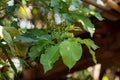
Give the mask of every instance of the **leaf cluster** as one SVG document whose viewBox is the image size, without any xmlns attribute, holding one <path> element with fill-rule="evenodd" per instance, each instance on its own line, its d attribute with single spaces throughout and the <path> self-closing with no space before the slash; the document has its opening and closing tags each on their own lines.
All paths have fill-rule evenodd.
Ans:
<svg viewBox="0 0 120 80">
<path fill-rule="evenodd" d="M 77 0 L 12 0 L 14 1 L 13 5 L 7 3 L 10 1 L 2 0 L 0 3 L 0 44 L 9 47 L 7 48 L 0 46 L 0 49 L 4 49 L 4 53 L 8 54 L 9 62 L 13 65 L 11 65 L 16 73 L 16 69 L 14 65 L 9 57 L 9 55 L 11 55 L 15 57 L 19 57 L 25 60 L 28 57 L 30 57 L 30 61 L 35 61 L 42 64 L 45 71 L 46 72 L 52 69 L 54 65 L 55 62 L 61 57 L 62 57 L 63 62 L 69 69 L 73 68 L 76 63 L 76 62 L 80 60 L 83 52 L 82 51 L 82 46 L 85 45 L 88 47 L 89 51 L 92 56 L 94 63 L 97 63 L 94 50 L 95 51 L 98 47 L 91 39 L 83 39 L 76 37 L 72 31 L 79 31 L 84 30 L 90 33 L 91 37 L 92 37 L 95 31 L 95 29 L 94 25 L 89 18 L 91 16 L 95 16 L 95 17 L 100 20 L 104 20 L 103 19 L 98 12 L 94 12 L 94 11 L 88 8 L 82 7 L 81 1 Z M 82 28 L 81 26 L 75 26 L 75 22 L 82 24 Z M 37 24 L 39 21 L 39 25 Z"/>
</svg>

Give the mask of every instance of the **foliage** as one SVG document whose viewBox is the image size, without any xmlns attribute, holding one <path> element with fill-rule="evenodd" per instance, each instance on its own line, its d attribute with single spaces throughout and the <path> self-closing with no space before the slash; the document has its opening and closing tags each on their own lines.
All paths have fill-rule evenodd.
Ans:
<svg viewBox="0 0 120 80">
<path fill-rule="evenodd" d="M 84 5 L 82 5 L 81 1 L 77 0 L 13 0 L 13 4 L 9 2 L 11 1 L 5 0 L 1 0 L 0 3 L 0 44 L 6 46 L 6 48 L 0 45 L 0 49 L 2 49 L 4 53 L 8 55 L 8 59 L 12 54 L 12 56 L 20 58 L 22 57 L 23 60 L 26 60 L 27 57 L 30 57 L 30 61 L 35 61 L 42 64 L 46 73 L 48 71 L 53 68 L 54 64 L 59 58 L 60 57 L 62 57 L 63 62 L 69 69 L 73 68 L 73 67 L 76 63 L 81 58 L 82 54 L 82 45 L 84 44 L 88 47 L 89 51 L 92 56 L 93 60 L 95 63 L 97 62 L 95 56 L 94 50 L 98 49 L 98 45 L 97 47 L 92 40 L 88 39 L 82 39 L 79 37 L 75 37 L 74 33 L 70 31 L 76 31 L 76 27 L 78 32 L 79 31 L 84 30 L 90 33 L 90 34 L 92 38 L 94 31 L 95 33 L 95 28 L 90 19 L 89 20 L 89 16 L 94 16 L 100 20 L 103 20 L 99 13 L 95 12 L 94 11 L 84 7 Z M 75 22 L 80 23 L 81 23 L 83 27 L 79 26 L 81 27 L 75 26 Z M 9 60 L 12 65 L 11 66 L 14 70 L 16 73 L 16 69 L 14 65 L 15 64 L 12 64 L 11 60 Z"/>
<path fill-rule="evenodd" d="M 8 63 L 1 59 L 0 60 L 0 67 L 1 65 L 0 74 L 0 79 L 3 80 L 9 80 L 7 79 L 12 80 L 13 80 L 14 76 L 14 71 L 11 69 L 10 68 Z"/>
</svg>

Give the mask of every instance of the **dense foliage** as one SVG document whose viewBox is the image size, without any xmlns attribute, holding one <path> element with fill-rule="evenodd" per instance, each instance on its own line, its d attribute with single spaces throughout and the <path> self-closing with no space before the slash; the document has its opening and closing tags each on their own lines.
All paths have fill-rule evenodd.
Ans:
<svg viewBox="0 0 120 80">
<path fill-rule="evenodd" d="M 30 62 L 34 61 L 42 64 L 45 71 L 46 72 L 52 69 L 54 65 L 55 62 L 61 57 L 62 57 L 63 63 L 70 69 L 75 65 L 77 61 L 81 59 L 82 53 L 82 45 L 84 44 L 88 47 L 89 51 L 92 56 L 94 63 L 96 63 L 97 62 L 95 56 L 94 50 L 98 48 L 91 39 L 82 39 L 79 37 L 75 37 L 74 33 L 75 31 L 79 31 L 81 32 L 85 30 L 86 31 L 90 33 L 91 37 L 92 37 L 95 31 L 94 25 L 92 23 L 89 18 L 89 16 L 94 16 L 100 20 L 102 20 L 101 16 L 96 12 L 83 5 L 82 1 L 80 0 L 10 0 L 12 1 L 6 0 L 1 0 L 0 3 L 0 54 L 5 54 L 11 66 L 17 74 L 17 70 L 14 64 L 11 59 L 11 55 L 12 57 L 16 57 L 21 60 L 21 64 L 23 64 L 23 68 L 24 67 L 29 65 L 29 63 L 25 61 L 29 59 Z M 77 25 L 76 27 L 75 23 L 79 23 L 82 24 L 82 27 Z M 1 59 L 2 61 L 2 56 Z"/>
</svg>

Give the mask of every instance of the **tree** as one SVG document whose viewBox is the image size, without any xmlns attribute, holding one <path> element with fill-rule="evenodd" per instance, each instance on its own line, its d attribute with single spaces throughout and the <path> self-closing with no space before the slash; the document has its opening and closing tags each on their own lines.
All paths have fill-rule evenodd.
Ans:
<svg viewBox="0 0 120 80">
<path fill-rule="evenodd" d="M 82 1 L 76 0 L 10 0 L 12 1 L 6 0 L 1 0 L 0 5 L 0 54 L 5 54 L 9 62 L 15 73 L 17 73 L 17 70 L 11 58 L 12 55 L 12 57 L 16 57 L 21 60 L 21 64 L 26 65 L 22 67 L 28 66 L 28 62 L 26 60 L 27 58 L 30 62 L 34 61 L 38 63 L 38 64 L 42 64 L 45 72 L 46 72 L 53 68 L 54 64 L 59 58 L 60 57 L 62 57 L 63 63 L 70 69 L 75 65 L 77 61 L 81 59 L 82 53 L 82 45 L 84 44 L 88 47 L 89 51 L 92 56 L 94 63 L 97 63 L 95 56 L 94 50 L 95 50 L 99 47 L 90 39 L 83 39 L 79 37 L 75 37 L 74 32 L 77 31 L 81 32 L 86 31 L 90 33 L 91 37 L 93 36 L 95 29 L 94 25 L 89 18 L 90 16 L 94 16 L 100 20 L 104 19 L 100 16 L 100 14 L 96 12 L 95 12 L 88 7 L 83 4 Z M 75 24 L 77 23 L 82 25 L 83 26 L 79 26 Z M 2 62 L 3 58 L 1 58 Z"/>
</svg>

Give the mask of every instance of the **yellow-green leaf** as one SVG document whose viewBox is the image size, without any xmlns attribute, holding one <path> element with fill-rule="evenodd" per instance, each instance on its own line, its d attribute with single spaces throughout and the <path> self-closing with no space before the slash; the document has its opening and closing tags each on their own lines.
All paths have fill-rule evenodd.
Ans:
<svg viewBox="0 0 120 80">
<path fill-rule="evenodd" d="M 16 42 L 15 45 L 15 50 L 17 54 L 18 55 L 25 58 L 28 51 L 29 45 L 28 44 L 24 44 L 19 42 Z"/>
<path fill-rule="evenodd" d="M 9 32 L 8 33 L 6 29 L 3 28 L 5 27 L 0 26 L 0 34 L 1 38 L 3 38 L 8 44 L 10 48 L 12 53 L 15 54 L 14 46 L 12 38 Z"/>
<path fill-rule="evenodd" d="M 13 27 L 4 27 L 4 31 L 5 30 L 11 35 L 12 39 L 16 36 L 19 35 L 20 35 L 20 31 Z"/>
</svg>

